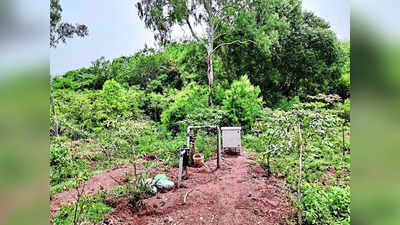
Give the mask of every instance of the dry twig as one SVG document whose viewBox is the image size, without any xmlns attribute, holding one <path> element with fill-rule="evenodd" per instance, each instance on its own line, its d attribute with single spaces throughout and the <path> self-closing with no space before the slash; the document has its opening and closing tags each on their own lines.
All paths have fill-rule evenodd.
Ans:
<svg viewBox="0 0 400 225">
<path fill-rule="evenodd" d="M 182 204 L 186 204 L 186 200 L 189 193 L 191 193 L 194 189 L 189 190 L 191 191 L 186 192 L 184 199 L 184 203 Z"/>
</svg>

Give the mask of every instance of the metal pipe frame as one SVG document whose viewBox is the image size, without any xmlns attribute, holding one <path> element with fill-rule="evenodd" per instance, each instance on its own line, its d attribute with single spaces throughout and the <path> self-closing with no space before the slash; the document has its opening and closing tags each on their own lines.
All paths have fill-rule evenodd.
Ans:
<svg viewBox="0 0 400 225">
<path fill-rule="evenodd" d="M 221 156 L 221 130 L 219 126 L 217 125 L 201 125 L 199 126 L 188 126 L 187 131 L 186 138 L 187 138 L 186 142 L 186 146 L 188 146 L 189 148 L 190 142 L 190 131 L 193 129 L 203 129 L 212 128 L 217 129 L 217 168 L 220 168 Z"/>
<path fill-rule="evenodd" d="M 199 126 L 189 126 L 187 127 L 186 142 L 186 146 L 189 147 L 190 145 L 190 131 L 196 129 L 205 129 L 209 128 L 216 129 L 217 131 L 217 169 L 220 168 L 221 160 L 221 130 L 219 126 L 215 125 L 201 125 Z M 183 151 L 181 152 L 180 153 L 180 157 L 178 175 L 178 188 L 180 188 L 181 182 L 182 173 L 183 167 L 183 155 L 185 152 Z"/>
</svg>

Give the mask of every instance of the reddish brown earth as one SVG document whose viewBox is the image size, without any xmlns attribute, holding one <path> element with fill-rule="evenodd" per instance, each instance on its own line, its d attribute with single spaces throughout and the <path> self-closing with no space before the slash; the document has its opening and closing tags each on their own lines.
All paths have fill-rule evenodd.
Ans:
<svg viewBox="0 0 400 225">
<path fill-rule="evenodd" d="M 110 190 L 121 182 L 123 183 L 127 173 L 133 174 L 134 169 L 132 165 L 125 165 L 116 168 L 110 169 L 97 175 L 90 178 L 89 181 L 79 187 L 80 190 L 84 189 L 84 195 L 88 195 L 95 194 L 100 190 Z M 50 201 L 50 218 L 54 218 L 63 205 L 72 203 L 76 201 L 77 197 L 77 193 L 76 189 L 70 189 L 53 195 Z M 157 173 L 165 173 L 165 171 L 160 170 L 154 171 L 156 170 L 150 172 L 150 175 L 154 176 Z M 138 168 L 138 174 L 140 171 Z M 141 164 L 141 162 L 138 163 Z"/>
<path fill-rule="evenodd" d="M 120 167 L 108 170 L 105 172 L 93 177 L 87 182 L 85 183 L 84 188 L 84 194 L 87 195 L 94 194 L 101 190 L 110 190 L 119 184 L 114 180 L 121 180 L 125 177 L 125 173 L 128 172 L 133 171 L 133 166 L 122 166 Z M 64 205 L 70 203 L 77 201 L 76 200 L 77 193 L 75 189 L 71 189 L 66 191 L 54 194 L 51 199 L 50 204 L 50 215 L 52 219 L 61 208 Z"/>
<path fill-rule="evenodd" d="M 99 224 L 205 224 L 238 224 L 242 225 L 251 224 L 287 224 L 289 219 L 293 217 L 290 200 L 287 196 L 288 189 L 283 180 L 275 178 L 265 178 L 263 171 L 259 166 L 252 165 L 252 161 L 244 156 L 226 156 L 222 162 L 221 168 L 217 170 L 215 157 L 206 163 L 209 169 L 205 168 L 189 168 L 189 178 L 182 181 L 182 187 L 165 193 L 158 193 L 154 196 L 145 200 L 142 208 L 137 212 L 128 205 L 126 198 L 122 197 L 114 200 L 112 205 L 113 209 Z M 107 171 L 90 179 L 86 185 L 87 189 L 86 194 L 93 194 L 102 189 L 108 190 L 119 184 L 113 180 L 123 180 L 126 171 L 132 171 L 131 166 L 124 166 L 119 168 Z M 73 189 L 55 195 L 51 201 L 52 218 L 62 205 L 74 201 L 76 193 Z M 162 172 L 176 183 L 177 177 L 177 167 L 167 171 L 155 170 L 151 171 L 151 175 Z M 184 197 L 188 192 L 186 203 L 184 205 Z"/>
<path fill-rule="evenodd" d="M 287 220 L 292 218 L 291 202 L 286 195 L 287 188 L 284 182 L 280 179 L 263 177 L 263 171 L 260 167 L 251 165 L 251 161 L 244 156 L 224 158 L 221 169 L 215 170 L 216 164 L 214 159 L 207 163 L 210 170 L 203 168 L 189 168 L 190 178 L 183 181 L 183 188 L 179 189 L 175 188 L 171 191 L 166 193 L 159 193 L 155 196 L 145 200 L 144 207 L 136 213 L 127 203 L 126 199 L 120 198 L 114 206 L 114 210 L 108 214 L 100 224 L 238 224 L 242 225 L 251 224 L 287 224 Z M 176 182 L 177 169 L 175 168 L 166 174 Z M 186 203 L 184 205 L 184 196 L 189 192 Z"/>
</svg>

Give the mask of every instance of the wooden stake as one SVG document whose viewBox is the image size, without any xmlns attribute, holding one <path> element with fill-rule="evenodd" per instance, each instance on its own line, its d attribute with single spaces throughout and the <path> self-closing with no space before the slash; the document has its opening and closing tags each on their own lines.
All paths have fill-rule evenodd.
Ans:
<svg viewBox="0 0 400 225">
<path fill-rule="evenodd" d="M 299 209 L 298 214 L 298 224 L 301 225 L 302 223 L 301 205 L 301 190 L 302 172 L 302 154 L 304 146 L 304 143 L 302 139 L 301 129 L 300 125 L 298 125 L 299 139 L 300 146 L 299 155 L 299 177 L 297 190 L 298 200 L 298 205 Z"/>
</svg>

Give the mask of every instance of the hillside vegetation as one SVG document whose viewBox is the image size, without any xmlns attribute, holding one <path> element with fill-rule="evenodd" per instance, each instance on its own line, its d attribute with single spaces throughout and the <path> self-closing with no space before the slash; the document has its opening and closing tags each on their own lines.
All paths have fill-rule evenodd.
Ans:
<svg viewBox="0 0 400 225">
<path fill-rule="evenodd" d="M 198 42 L 168 43 L 158 50 L 146 48 L 132 55 L 108 60 L 101 58 L 93 62 L 91 67 L 70 71 L 53 79 L 54 110 L 50 106 L 50 175 L 51 195 L 67 189 L 76 188 L 90 177 L 110 168 L 135 162 L 146 156 L 155 155 L 158 160 L 145 162 L 147 168 L 163 166 L 172 167 L 178 164 L 178 150 L 184 145 L 187 125 L 215 124 L 221 126 L 239 126 L 243 128 L 242 143 L 247 150 L 255 153 L 266 175 L 284 178 L 290 187 L 294 210 L 301 212 L 303 224 L 350 224 L 350 44 L 338 41 L 326 22 L 312 13 L 295 10 L 290 11 L 282 6 L 275 13 L 285 24 L 280 33 L 270 33 L 266 30 L 265 35 L 277 36 L 266 52 L 246 44 L 224 47 L 215 56 L 213 65 L 215 76 L 213 92 L 209 93 L 207 82 L 207 52 Z M 80 220 L 99 221 L 110 209 L 102 193 L 82 200 L 76 204 L 83 209 Z M 200 131 L 197 136 L 196 147 L 208 160 L 215 151 L 216 141 L 211 131 Z M 72 213 L 76 208 L 67 205 L 54 220 L 56 224 L 73 223 Z M 116 196 L 130 191 L 121 187 L 112 191 Z M 213 94 L 213 104 L 209 106 L 208 95 Z M 299 178 L 299 166 L 302 162 L 302 176 Z M 301 190 L 301 199 L 298 199 L 297 189 Z M 242 34 L 237 30 L 233 36 Z"/>
</svg>

